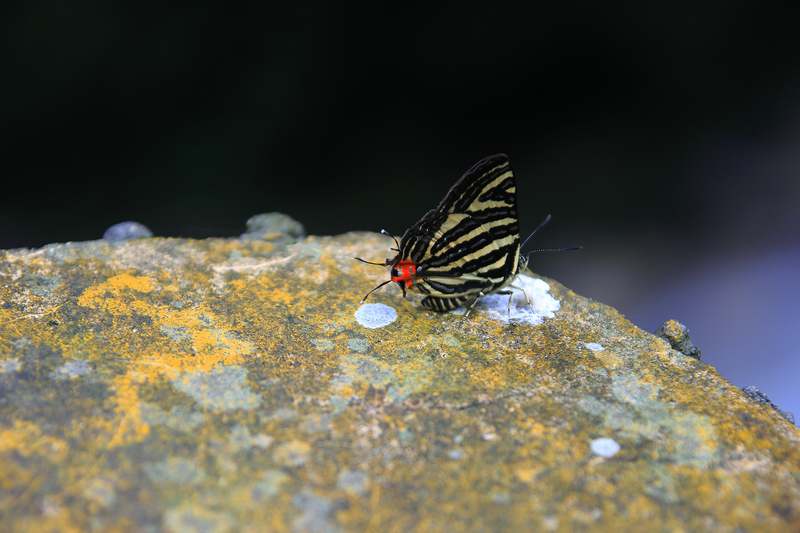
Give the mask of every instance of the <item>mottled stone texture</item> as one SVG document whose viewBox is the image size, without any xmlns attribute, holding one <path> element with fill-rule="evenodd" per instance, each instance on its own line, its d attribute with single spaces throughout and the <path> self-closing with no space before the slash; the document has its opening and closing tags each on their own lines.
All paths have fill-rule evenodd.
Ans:
<svg viewBox="0 0 800 533">
<path fill-rule="evenodd" d="M 0 252 L 0 523 L 9 531 L 550 531 L 590 530 L 639 531 L 771 531 L 800 529 L 800 431 L 772 409 L 750 399 L 706 364 L 672 349 L 667 341 L 636 328 L 611 307 L 578 296 L 553 280 L 544 279 L 561 308 L 540 324 L 502 322 L 478 306 L 469 318 L 423 310 L 416 295 L 404 300 L 394 285 L 372 294 L 369 300 L 396 308 L 396 321 L 370 330 L 353 318 L 363 294 L 387 276 L 385 269 L 356 263 L 352 256 L 381 258 L 388 241 L 377 234 L 352 233 L 335 237 L 309 237 L 296 244 L 254 239 L 95 241 Z"/>
</svg>

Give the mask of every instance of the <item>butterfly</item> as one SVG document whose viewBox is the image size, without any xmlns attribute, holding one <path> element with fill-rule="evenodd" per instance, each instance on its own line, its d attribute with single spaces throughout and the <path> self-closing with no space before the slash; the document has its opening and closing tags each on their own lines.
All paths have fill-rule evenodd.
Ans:
<svg viewBox="0 0 800 533">
<path fill-rule="evenodd" d="M 405 297 L 408 290 L 416 290 L 425 295 L 421 303 L 424 307 L 437 311 L 450 311 L 468 303 L 465 319 L 480 298 L 492 294 L 509 295 L 509 321 L 514 292 L 508 289 L 519 274 L 527 268 L 528 257 L 521 254 L 517 208 L 516 185 L 506 154 L 497 154 L 483 159 L 471 167 L 452 187 L 437 207 L 426 214 L 405 233 L 399 242 L 394 237 L 397 255 L 383 263 L 371 262 L 358 258 L 353 258 L 364 263 L 391 267 L 389 279 L 371 290 L 361 301 L 362 304 L 371 293 L 389 283 L 397 282 Z M 550 219 L 549 215 L 531 235 Z"/>
</svg>

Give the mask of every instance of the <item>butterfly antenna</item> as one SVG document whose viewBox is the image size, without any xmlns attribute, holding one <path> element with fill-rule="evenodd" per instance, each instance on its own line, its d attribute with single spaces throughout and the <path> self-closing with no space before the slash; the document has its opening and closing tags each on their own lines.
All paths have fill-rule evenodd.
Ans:
<svg viewBox="0 0 800 533">
<path fill-rule="evenodd" d="M 385 266 L 387 266 L 383 263 L 373 262 L 367 261 L 361 258 L 357 257 L 353 257 L 352 259 L 360 261 L 360 262 L 372 265 Z"/>
<path fill-rule="evenodd" d="M 371 293 L 387 284 L 391 282 L 392 280 L 390 279 L 380 284 L 367 293 L 364 297 L 364 298 L 359 302 L 363 304 Z"/>
<path fill-rule="evenodd" d="M 582 246 L 576 246 L 572 247 L 561 248 L 551 249 L 539 249 L 528 252 L 524 255 L 539 252 L 564 251 L 582 249 Z M 540 229 L 551 220 L 551 215 L 547 215 L 546 217 L 540 224 L 526 239 L 520 247 L 520 251 L 524 247 L 530 238 Z"/>
<path fill-rule="evenodd" d="M 400 246 L 398 241 L 397 240 L 394 236 L 384 229 L 383 230 L 382 228 L 381 233 L 391 237 L 394 241 L 397 247 L 398 248 L 391 248 L 388 250 L 393 251 L 399 251 Z"/>
<path fill-rule="evenodd" d="M 540 224 L 526 239 L 520 247 L 520 249 L 524 248 L 524 247 L 533 235 L 537 232 L 545 225 L 549 222 L 551 218 L 552 217 L 549 213 L 546 217 Z"/>
<path fill-rule="evenodd" d="M 565 251 L 570 250 L 574 250 L 583 249 L 583 246 L 574 246 L 576 247 L 571 247 L 552 249 L 541 249 L 533 250 L 529 252 L 526 252 L 526 254 L 534 253 L 539 252 Z"/>
<path fill-rule="evenodd" d="M 382 266 L 389 266 L 389 261 L 383 263 L 373 262 L 367 261 L 361 258 L 357 257 L 352 257 L 354 259 L 367 264 Z M 389 248 L 390 251 L 394 251 L 399 252 L 399 243 L 396 238 L 384 229 L 382 228 L 381 233 L 389 236 L 392 238 L 397 246 L 397 248 Z"/>
</svg>

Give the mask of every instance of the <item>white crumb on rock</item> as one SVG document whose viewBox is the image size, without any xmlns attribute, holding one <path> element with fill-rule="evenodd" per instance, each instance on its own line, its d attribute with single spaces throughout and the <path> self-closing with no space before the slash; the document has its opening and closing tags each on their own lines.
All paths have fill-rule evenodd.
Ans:
<svg viewBox="0 0 800 533">
<path fill-rule="evenodd" d="M 591 445 L 590 446 L 593 453 L 602 457 L 610 458 L 617 454 L 621 449 L 619 444 L 614 439 L 608 438 L 599 438 L 591 441 Z"/>
<path fill-rule="evenodd" d="M 541 325 L 545 318 L 555 318 L 555 312 L 560 309 L 560 302 L 549 293 L 550 287 L 547 283 L 540 279 L 533 278 L 526 275 L 520 275 L 513 283 L 514 287 L 505 287 L 514 292 L 510 312 L 511 322 L 526 322 L 532 325 Z M 508 305 L 509 295 L 494 294 L 480 298 L 472 311 L 482 313 L 495 320 L 508 323 L 509 319 Z M 455 314 L 464 314 L 467 306 L 451 311 Z M 531 302 L 531 307 L 528 302 L 520 289 L 524 290 Z"/>
</svg>

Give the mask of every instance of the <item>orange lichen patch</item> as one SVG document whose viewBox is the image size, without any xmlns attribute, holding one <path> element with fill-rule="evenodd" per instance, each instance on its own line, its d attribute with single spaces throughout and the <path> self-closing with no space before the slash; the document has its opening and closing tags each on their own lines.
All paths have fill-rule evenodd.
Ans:
<svg viewBox="0 0 800 533">
<path fill-rule="evenodd" d="M 14 452 L 23 457 L 37 456 L 55 462 L 63 461 L 69 453 L 69 446 L 65 441 L 45 434 L 40 427 L 30 422 L 20 420 L 16 420 L 11 428 L 0 430 L 0 453 Z"/>
<path fill-rule="evenodd" d="M 318 261 L 313 263 L 308 264 L 298 272 L 298 276 L 305 281 L 320 285 L 326 282 L 332 277 L 336 276 L 340 271 L 340 262 L 336 257 L 331 254 L 322 254 Z"/>
<path fill-rule="evenodd" d="M 108 278 L 104 284 L 118 293 L 128 289 L 143 293 L 150 293 L 153 289 L 152 281 L 148 277 L 142 276 L 136 276 L 126 273 Z"/>
<path fill-rule="evenodd" d="M 533 422 L 528 430 L 529 434 L 533 437 L 536 438 L 540 437 L 545 434 L 546 428 L 545 426 L 539 423 Z"/>
<path fill-rule="evenodd" d="M 306 442 L 294 440 L 277 445 L 273 454 L 273 459 L 278 465 L 288 467 L 294 467 L 301 466 L 307 462 L 311 451 L 311 446 Z"/>
<path fill-rule="evenodd" d="M 172 354 L 157 359 L 172 367 L 178 369 L 208 370 L 214 367 L 222 357 L 229 364 L 242 362 L 254 349 L 252 344 L 238 338 L 233 332 L 227 321 L 217 316 L 207 306 L 199 306 L 194 308 L 179 310 L 161 307 L 151 309 L 147 315 L 154 319 L 154 324 L 173 332 L 172 341 L 179 342 L 183 338 L 191 342 L 192 354 Z"/>
<path fill-rule="evenodd" d="M 248 279 L 234 279 L 227 282 L 226 289 L 230 292 L 234 294 L 238 293 L 240 294 L 248 289 L 252 281 Z"/>
<path fill-rule="evenodd" d="M 207 306 L 202 304 L 191 308 L 178 309 L 147 298 L 158 288 L 150 278 L 123 274 L 109 278 L 106 282 L 87 289 L 78 300 L 80 305 L 98 310 L 106 311 L 120 317 L 137 315 L 149 318 L 153 329 L 166 335 L 171 341 L 159 339 L 163 346 L 156 350 L 149 349 L 147 353 L 128 353 L 124 360 L 133 362 L 152 363 L 151 366 L 137 368 L 144 374 L 159 374 L 165 371 L 190 370 L 200 371 L 212 369 L 222 359 L 230 363 L 239 362 L 254 350 L 249 342 L 238 339 L 225 320 L 221 319 Z M 118 332 L 130 337 L 131 328 L 126 328 L 124 318 L 114 319 L 119 321 Z M 79 347 L 71 349 L 83 349 L 86 338 L 81 338 Z M 146 333 L 133 329 L 139 337 Z"/>
<path fill-rule="evenodd" d="M 139 392 L 140 384 L 144 377 L 130 371 L 125 374 L 112 379 L 112 389 L 114 394 L 107 402 L 106 407 L 111 410 L 114 416 L 108 419 L 102 418 L 96 421 L 100 433 L 108 440 L 103 447 L 113 448 L 141 441 L 150 433 L 150 426 L 143 421 L 142 410 L 142 404 Z"/>
<path fill-rule="evenodd" d="M 295 292 L 282 289 L 274 288 L 270 288 L 270 300 L 276 303 L 282 304 L 287 306 L 291 306 L 297 300 L 299 295 Z"/>
<path fill-rule="evenodd" d="M 525 483 L 531 483 L 535 481 L 537 476 L 541 471 L 541 468 L 524 467 L 514 468 L 514 474 L 516 478 Z"/>
<path fill-rule="evenodd" d="M 98 310 L 103 310 L 116 315 L 128 314 L 141 311 L 145 308 L 142 302 L 135 299 L 139 297 L 135 293 L 147 294 L 153 290 L 153 284 L 149 277 L 135 276 L 126 273 L 111 277 L 104 283 L 89 288 L 77 299 L 80 305 Z"/>
<path fill-rule="evenodd" d="M 104 283 L 89 288 L 80 296 L 78 301 L 82 305 L 90 307 L 96 307 L 100 300 L 105 299 L 109 295 L 117 297 L 126 291 L 130 290 L 142 293 L 150 293 L 153 289 L 153 285 L 152 281 L 149 277 L 141 276 L 136 276 L 126 273 L 108 278 Z"/>
</svg>

